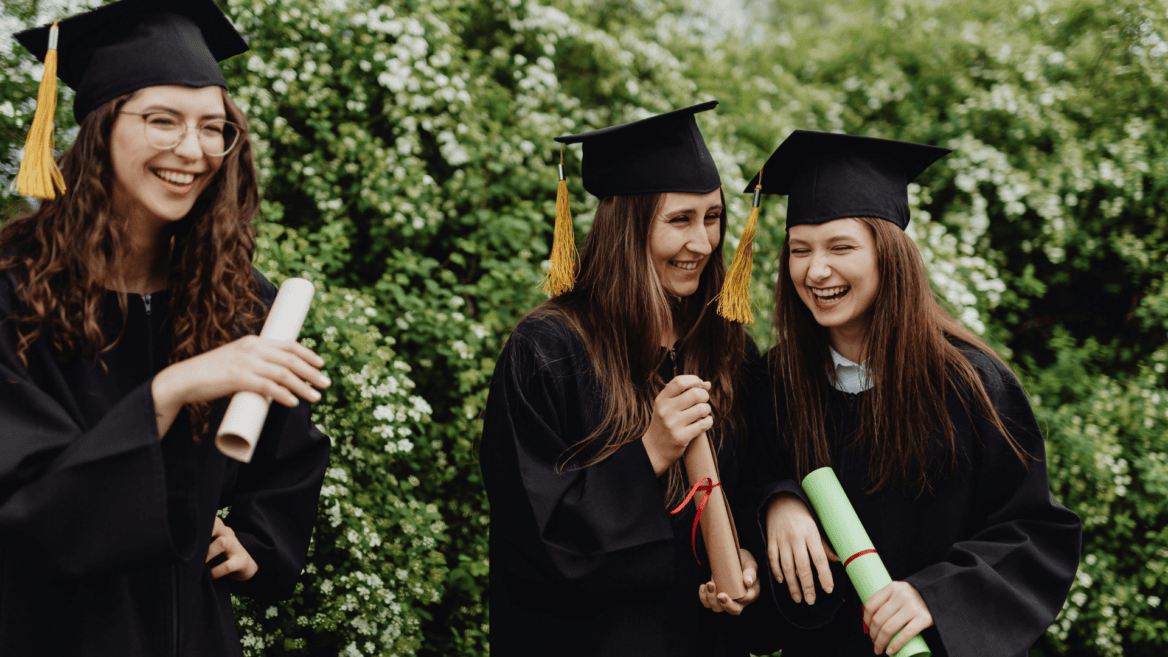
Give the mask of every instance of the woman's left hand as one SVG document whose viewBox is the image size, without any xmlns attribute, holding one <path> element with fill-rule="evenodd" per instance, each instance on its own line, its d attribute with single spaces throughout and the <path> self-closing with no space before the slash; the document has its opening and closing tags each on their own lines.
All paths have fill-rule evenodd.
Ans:
<svg viewBox="0 0 1168 657">
<path fill-rule="evenodd" d="M 699 586 L 699 597 L 703 606 L 717 612 L 725 611 L 733 615 L 739 615 L 746 606 L 754 601 L 759 596 L 760 586 L 757 575 L 757 563 L 750 552 L 740 548 L 740 556 L 743 569 L 743 583 L 747 590 L 746 595 L 736 601 L 729 598 L 728 594 L 717 590 L 715 583 L 711 581 Z"/>
<path fill-rule="evenodd" d="M 226 554 L 226 560 L 212 568 L 210 572 L 212 579 L 217 579 L 227 574 L 239 581 L 245 581 L 254 576 L 258 569 L 258 565 L 238 540 L 234 531 L 223 522 L 221 518 L 216 515 L 212 534 L 213 540 L 210 545 L 207 556 L 206 561 L 209 562 L 221 554 Z"/>
<path fill-rule="evenodd" d="M 885 652 L 889 655 L 895 654 L 912 638 L 935 623 L 921 596 L 911 584 L 903 581 L 894 581 L 877 592 L 864 604 L 863 622 L 867 625 L 870 637 L 874 642 L 874 654 Z"/>
</svg>

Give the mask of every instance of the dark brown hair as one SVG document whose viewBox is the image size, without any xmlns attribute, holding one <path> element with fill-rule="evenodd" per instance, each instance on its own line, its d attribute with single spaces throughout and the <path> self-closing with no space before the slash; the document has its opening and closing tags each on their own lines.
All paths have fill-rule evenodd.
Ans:
<svg viewBox="0 0 1168 657">
<path fill-rule="evenodd" d="M 1029 457 L 1007 430 L 988 397 L 978 372 L 953 341 L 981 350 L 1010 370 L 998 355 L 948 314 L 938 303 L 930 287 L 925 265 L 915 244 L 900 228 L 882 219 L 858 218 L 873 233 L 879 281 L 866 340 L 866 366 L 874 384 L 857 407 L 858 424 L 852 445 L 869 456 L 868 484 L 870 493 L 898 485 L 915 490 L 918 496 L 931 488 L 929 452 L 931 437 L 940 436 L 942 451 L 941 470 L 956 468 L 958 456 L 954 426 L 948 414 L 947 396 L 968 390 L 961 403 L 987 420 L 1005 439 L 1024 464 Z M 770 357 L 770 370 L 776 379 L 774 388 L 784 390 L 786 421 L 779 420 L 780 433 L 800 479 L 816 468 L 833 465 L 825 420 L 826 397 L 832 383 L 828 373 L 831 362 L 828 333 L 799 296 L 790 274 L 789 234 L 781 252 L 774 318 L 778 342 Z"/>
<path fill-rule="evenodd" d="M 60 361 L 79 356 L 98 358 L 117 343 L 104 344 L 101 318 L 109 283 L 118 281 L 127 240 L 125 221 L 113 214 L 111 192 L 115 181 L 109 146 L 111 130 L 120 108 L 135 95 L 128 94 L 103 104 L 84 118 L 74 143 L 59 159 L 68 190 L 32 212 L 0 226 L 0 271 L 9 270 L 26 313 L 17 316 L 18 355 L 27 368 L 27 352 L 38 339 L 47 338 Z M 264 309 L 250 265 L 256 237 L 252 220 L 260 207 L 253 152 L 243 114 L 223 91 L 223 99 L 228 119 L 242 127 L 238 141 L 187 216 L 170 227 L 172 237 L 168 286 L 171 296 L 169 318 L 172 329 L 171 363 L 188 359 L 257 330 Z M 201 403 L 188 408 L 196 438 L 207 430 L 211 404 Z M 127 311 L 127 294 L 118 293 L 124 323 Z"/>
<path fill-rule="evenodd" d="M 649 235 L 664 194 L 609 196 L 601 201 L 579 259 L 574 290 L 548 300 L 528 313 L 529 317 L 557 317 L 577 334 L 587 348 L 598 382 L 606 397 L 604 418 L 594 432 L 567 452 L 566 458 L 583 457 L 582 468 L 603 461 L 625 445 L 642 437 L 650 425 L 654 400 L 666 383 L 657 373 L 665 357 L 659 343 L 672 321 L 679 338 L 678 374 L 694 374 L 712 383 L 710 394 L 715 421 L 710 437 L 718 450 L 729 427 L 739 424 L 734 385 L 744 358 L 746 335 L 743 326 L 718 317 L 711 302 L 721 289 L 725 274 L 722 250 L 726 227 L 725 208 L 720 216 L 719 241 L 702 272 L 696 292 L 687 298 L 671 298 L 660 282 L 649 255 Z M 668 470 L 667 500 L 675 499 L 685 486 L 680 459 Z"/>
</svg>

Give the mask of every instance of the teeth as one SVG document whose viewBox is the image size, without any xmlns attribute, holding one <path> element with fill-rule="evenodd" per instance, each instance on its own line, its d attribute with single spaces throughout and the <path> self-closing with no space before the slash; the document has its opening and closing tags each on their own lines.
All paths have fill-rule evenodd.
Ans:
<svg viewBox="0 0 1168 657">
<path fill-rule="evenodd" d="M 698 261 L 681 262 L 679 261 L 671 261 L 670 264 L 681 269 L 686 270 L 693 270 L 697 268 L 699 263 Z"/>
<path fill-rule="evenodd" d="M 195 176 L 192 174 L 166 170 L 158 169 L 153 171 L 157 176 L 169 182 L 179 185 L 186 185 L 192 183 Z"/>
<path fill-rule="evenodd" d="M 812 291 L 815 296 L 819 298 L 826 298 L 835 296 L 847 291 L 850 287 L 846 286 L 837 286 L 837 287 L 818 289 L 812 288 Z"/>
</svg>

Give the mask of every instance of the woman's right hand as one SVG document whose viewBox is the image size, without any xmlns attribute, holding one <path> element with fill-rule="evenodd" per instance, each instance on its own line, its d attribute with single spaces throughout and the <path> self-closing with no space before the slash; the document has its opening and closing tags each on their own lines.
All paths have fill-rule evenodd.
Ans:
<svg viewBox="0 0 1168 657">
<path fill-rule="evenodd" d="M 324 389 L 330 385 L 330 380 L 319 370 L 325 363 L 317 354 L 295 341 L 277 341 L 249 335 L 194 357 L 168 366 L 156 375 L 151 386 L 159 422 L 159 436 L 165 434 L 178 412 L 184 405 L 212 401 L 244 391 L 257 393 L 289 407 L 297 406 L 300 397 L 313 403 L 322 397 L 313 386 Z"/>
<path fill-rule="evenodd" d="M 767 548 L 768 558 L 773 576 L 778 583 L 787 582 L 792 599 L 796 602 L 806 599 L 808 604 L 815 604 L 815 590 L 811 564 L 815 566 L 821 585 L 826 593 L 832 593 L 834 583 L 828 561 L 841 561 L 824 540 L 809 510 L 800 498 L 790 493 L 781 493 L 769 502 L 766 516 Z"/>
<path fill-rule="evenodd" d="M 681 375 L 672 379 L 658 395 L 653 403 L 653 416 L 649 429 L 642 438 L 657 477 L 661 475 L 684 454 L 686 448 L 692 440 L 713 426 L 712 409 L 708 402 L 711 384 L 694 375 Z"/>
</svg>

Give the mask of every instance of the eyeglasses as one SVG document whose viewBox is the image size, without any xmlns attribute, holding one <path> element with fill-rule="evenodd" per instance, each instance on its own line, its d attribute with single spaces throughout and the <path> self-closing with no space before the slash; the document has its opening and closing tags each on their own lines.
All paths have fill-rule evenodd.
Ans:
<svg viewBox="0 0 1168 657">
<path fill-rule="evenodd" d="M 155 112 L 141 113 L 122 111 L 119 113 L 140 116 L 143 120 L 144 132 L 147 143 L 153 147 L 163 150 L 175 149 L 185 138 L 189 129 L 186 122 L 174 114 L 167 112 Z M 242 129 L 232 122 L 220 119 L 213 119 L 197 127 L 197 140 L 204 153 L 211 157 L 222 157 L 231 151 L 238 142 Z"/>
</svg>

